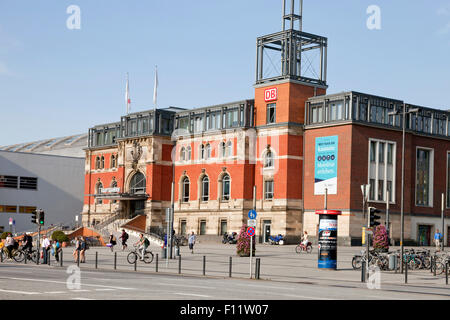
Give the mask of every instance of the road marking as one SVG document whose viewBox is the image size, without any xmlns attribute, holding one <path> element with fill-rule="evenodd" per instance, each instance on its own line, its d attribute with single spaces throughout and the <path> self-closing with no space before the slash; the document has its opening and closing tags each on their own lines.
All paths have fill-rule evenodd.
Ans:
<svg viewBox="0 0 450 320">
<path fill-rule="evenodd" d="M 116 289 L 106 288 L 103 288 L 99 289 L 94 289 L 97 291 L 113 291 Z"/>
<path fill-rule="evenodd" d="M 48 292 L 43 292 L 46 294 L 59 294 L 68 293 L 65 291 L 52 291 Z"/>
<path fill-rule="evenodd" d="M 243 284 L 234 284 L 237 286 L 251 287 L 262 288 L 278 289 L 287 290 L 295 290 L 299 288 L 282 287 L 273 286 L 269 285 L 266 286 L 262 285 L 261 285 Z"/>
<path fill-rule="evenodd" d="M 155 285 L 166 285 L 171 286 L 188 287 L 194 288 L 211 289 L 217 289 L 214 287 L 202 286 L 188 285 L 184 285 L 168 283 L 162 283 L 158 282 L 160 283 L 155 283 Z"/>
<path fill-rule="evenodd" d="M 68 291 L 70 292 L 89 292 L 92 290 L 77 289 L 73 290 Z M 113 290 L 112 288 L 111 290 Z"/>
<path fill-rule="evenodd" d="M 187 296 L 191 296 L 202 297 L 209 298 L 212 296 L 204 295 L 195 294 L 187 293 L 175 293 L 173 294 Z"/>
<path fill-rule="evenodd" d="M 1 292 L 15 293 L 20 294 L 26 294 L 30 295 L 37 294 L 41 294 L 38 292 L 32 292 L 20 291 L 10 290 L 0 289 Z"/>
<path fill-rule="evenodd" d="M 74 300 L 96 300 L 94 299 L 82 297 L 77 297 L 75 298 L 71 298 Z"/>
<path fill-rule="evenodd" d="M 336 298 L 328 298 L 318 297 L 308 296 L 296 295 L 284 294 L 280 294 L 280 295 L 288 297 L 301 298 L 301 299 L 318 300 L 340 300 Z"/>
<path fill-rule="evenodd" d="M 44 280 L 37 279 L 19 278 L 3 278 L 5 279 L 18 280 L 27 281 L 44 282 L 51 283 L 55 283 L 66 284 L 66 282 L 64 281 Z M 87 286 L 100 287 L 116 289 L 125 290 L 138 290 L 134 288 L 119 287 L 107 286 L 103 285 L 87 284 L 83 283 L 82 286 Z"/>
</svg>

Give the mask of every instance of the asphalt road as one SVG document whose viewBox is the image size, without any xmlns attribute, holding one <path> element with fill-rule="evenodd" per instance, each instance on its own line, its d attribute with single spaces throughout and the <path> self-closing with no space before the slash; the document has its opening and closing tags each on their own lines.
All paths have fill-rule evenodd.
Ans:
<svg viewBox="0 0 450 320">
<path fill-rule="evenodd" d="M 61 267 L 42 265 L 27 265 L 8 263 L 2 263 L 0 267 L 0 300 L 30 299 L 79 300 L 119 300 L 124 299 L 139 300 L 143 299 L 158 300 L 210 300 L 214 299 L 223 300 L 265 300 L 269 299 L 306 300 L 351 299 L 364 300 L 407 299 L 425 300 L 430 299 L 450 299 L 450 291 L 446 287 L 387 284 L 382 285 L 381 289 L 370 289 L 363 283 L 343 281 L 339 282 L 325 280 L 320 282 L 310 281 L 298 281 L 294 282 L 259 280 L 239 278 L 232 279 L 224 277 L 198 276 L 127 271 L 81 270 L 79 274 L 80 286 L 76 288 L 77 281 L 73 281 L 74 273 L 67 273 L 74 268 L 75 264 L 65 267 Z"/>
</svg>

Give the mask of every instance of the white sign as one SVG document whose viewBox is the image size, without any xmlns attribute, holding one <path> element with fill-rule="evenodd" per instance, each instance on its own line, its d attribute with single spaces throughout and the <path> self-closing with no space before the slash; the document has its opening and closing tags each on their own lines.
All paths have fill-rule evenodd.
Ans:
<svg viewBox="0 0 450 320">
<path fill-rule="evenodd" d="M 119 187 L 116 187 L 112 188 L 100 188 L 100 192 L 103 193 L 118 193 L 120 192 L 120 188 Z"/>
<path fill-rule="evenodd" d="M 256 220 L 254 219 L 249 219 L 247 225 L 249 227 L 256 227 Z"/>
</svg>

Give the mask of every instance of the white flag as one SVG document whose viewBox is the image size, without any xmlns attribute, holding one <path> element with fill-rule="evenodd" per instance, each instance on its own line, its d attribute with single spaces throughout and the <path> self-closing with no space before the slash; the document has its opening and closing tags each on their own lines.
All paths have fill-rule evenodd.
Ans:
<svg viewBox="0 0 450 320">
<path fill-rule="evenodd" d="M 127 74 L 126 91 L 126 97 L 125 95 L 126 104 L 126 108 L 127 114 L 129 113 L 129 109 L 130 107 L 131 101 L 129 93 L 129 87 L 128 72 Z"/>
<path fill-rule="evenodd" d="M 153 101 L 155 108 L 157 104 L 157 92 L 158 82 L 157 67 L 155 67 L 155 73 L 154 86 L 154 90 Z"/>
</svg>

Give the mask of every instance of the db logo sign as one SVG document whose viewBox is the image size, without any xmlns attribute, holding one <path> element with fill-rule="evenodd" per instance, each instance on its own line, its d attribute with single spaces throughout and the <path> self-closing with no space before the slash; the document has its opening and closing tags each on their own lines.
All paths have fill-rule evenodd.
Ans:
<svg viewBox="0 0 450 320">
<path fill-rule="evenodd" d="M 277 100 L 277 88 L 269 88 L 271 89 L 267 89 L 264 91 L 265 101 L 265 102 Z"/>
</svg>

